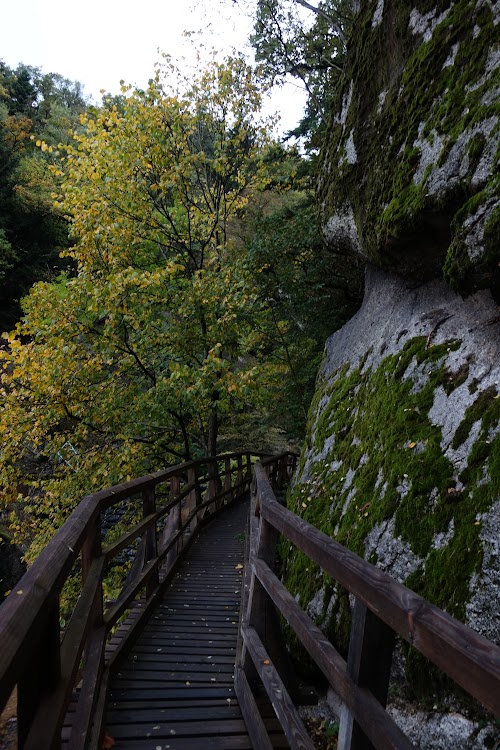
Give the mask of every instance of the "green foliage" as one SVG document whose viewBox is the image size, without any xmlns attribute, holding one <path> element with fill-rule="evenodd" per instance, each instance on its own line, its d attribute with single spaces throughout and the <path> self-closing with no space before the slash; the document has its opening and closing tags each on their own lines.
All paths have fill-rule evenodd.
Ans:
<svg viewBox="0 0 500 750">
<path fill-rule="evenodd" d="M 266 332 L 267 347 L 271 359 L 282 366 L 283 380 L 270 405 L 270 423 L 281 426 L 287 434 L 302 438 L 309 405 L 313 395 L 316 377 L 326 338 L 346 321 L 355 310 L 360 298 L 360 290 L 353 294 L 325 249 L 320 236 L 314 195 L 307 187 L 307 175 L 300 178 L 293 177 L 290 181 L 297 182 L 296 189 L 264 193 L 260 201 L 253 204 L 251 218 L 246 229 L 246 248 L 250 259 L 261 271 L 256 279 L 257 288 L 269 312 L 270 326 Z M 297 164 L 292 174 L 300 171 L 300 159 L 289 152 L 287 166 Z"/>
<path fill-rule="evenodd" d="M 203 453 L 214 454 L 219 426 L 248 404 L 260 403 L 278 369 L 259 360 L 267 318 L 253 281 L 256 271 L 231 237 L 230 224 L 244 215 L 250 196 L 268 183 L 260 154 L 267 140 L 265 122 L 259 124 L 260 90 L 250 70 L 239 57 L 213 64 L 183 90 L 170 65 L 165 83 L 159 73 L 145 92 L 124 89 L 123 110 L 107 106 L 81 117 L 81 128 L 49 166 L 62 185 L 57 208 L 69 217 L 74 245 L 64 253 L 78 266 L 74 278 L 60 277 L 57 284 L 37 283 L 24 301 L 25 317 L 9 337 L 10 351 L 2 354 L 3 378 L 0 432 L 5 443 L 0 466 L 0 482 L 9 498 L 23 476 L 24 522 L 16 521 L 17 533 L 37 536 L 32 552 L 41 547 L 85 492 Z M 50 150 L 46 143 L 40 142 L 42 152 Z"/>
<path fill-rule="evenodd" d="M 0 332 L 13 326 L 20 314 L 19 300 L 36 280 L 50 278 L 66 265 L 59 257 L 59 251 L 68 245 L 67 224 L 59 211 L 55 210 L 51 195 L 56 187 L 56 181 L 48 170 L 55 147 L 60 141 L 67 141 L 67 131 L 77 125 L 79 113 L 86 107 L 80 84 L 69 81 L 54 73 L 42 74 L 39 69 L 22 65 L 13 71 L 0 61 L 0 301 Z M 41 137 L 47 145 L 43 152 L 35 145 Z"/>
<path fill-rule="evenodd" d="M 258 0 L 253 34 L 250 40 L 256 51 L 256 59 L 264 64 L 265 75 L 275 83 L 281 84 L 288 76 L 300 81 L 307 93 L 306 111 L 300 124 L 290 135 L 305 137 L 312 148 L 320 147 L 331 105 L 337 93 L 337 88 L 344 61 L 345 41 L 352 22 L 352 2 L 345 0 L 324 0 L 316 6 L 297 0 Z"/>
</svg>

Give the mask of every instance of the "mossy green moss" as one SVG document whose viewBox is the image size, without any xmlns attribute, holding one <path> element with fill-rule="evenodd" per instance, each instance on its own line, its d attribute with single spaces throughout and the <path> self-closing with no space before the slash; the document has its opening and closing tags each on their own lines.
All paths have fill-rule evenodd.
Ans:
<svg viewBox="0 0 500 750">
<path fill-rule="evenodd" d="M 480 569 L 483 553 L 480 540 L 481 514 L 487 511 L 498 496 L 492 483 L 485 480 L 485 471 L 500 477 L 500 436 L 492 433 L 500 421 L 500 400 L 494 388 L 482 392 L 467 411 L 455 437 L 457 447 L 466 439 L 476 421 L 481 420 L 481 427 L 470 454 L 468 468 L 459 476 L 465 487 L 458 483 L 453 464 L 442 452 L 442 428 L 431 423 L 428 416 L 438 387 L 442 386 L 448 395 L 456 388 L 468 386 L 469 368 L 467 362 L 457 372 L 450 372 L 447 364 L 448 354 L 462 346 L 458 340 L 432 346 L 424 336 L 408 340 L 400 353 L 386 357 L 376 368 L 344 368 L 319 390 L 315 400 L 315 411 L 323 398 L 321 413 L 310 413 L 309 451 L 321 460 L 310 459 L 307 478 L 290 490 L 287 506 L 355 552 L 377 563 L 375 549 L 384 523 L 393 518 L 392 535 L 400 538 L 413 560 L 408 584 L 423 596 L 463 620 L 472 574 Z M 300 553 L 287 547 L 283 552 L 285 582 L 294 595 L 299 595 L 303 607 L 323 593 L 323 604 L 315 607 L 316 619 L 341 650 L 346 650 L 349 631 L 349 610 L 345 596 L 338 593 L 332 581 Z M 368 536 L 374 537 L 367 548 Z"/>
<path fill-rule="evenodd" d="M 447 282 L 462 294 L 490 285 L 500 257 L 498 242 L 498 216 L 491 220 L 484 238 L 484 250 L 471 259 L 464 238 L 464 220 L 494 194 L 498 194 L 498 152 L 490 171 L 479 180 L 472 181 L 487 142 L 499 137 L 500 102 L 493 92 L 500 83 L 500 69 L 485 75 L 490 53 L 499 43 L 492 8 L 475 0 L 459 0 L 428 3 L 416 0 L 386 0 L 381 24 L 372 27 L 376 1 L 365 3 L 353 31 L 345 72 L 344 96 L 352 88 L 352 102 L 345 120 L 332 119 L 328 144 L 322 154 L 324 178 L 319 194 L 325 221 L 349 204 L 353 209 L 364 252 L 370 260 L 386 268 L 426 278 L 443 272 Z M 411 12 L 423 15 L 431 11 L 439 21 L 428 38 L 412 31 Z M 353 132 L 358 162 L 336 170 L 346 137 Z M 456 142 L 463 165 L 459 174 L 456 165 L 447 176 L 445 165 Z M 443 177 L 430 187 L 430 177 L 443 167 Z M 419 249 L 411 247 L 418 238 Z M 487 135 L 482 127 L 488 121 Z M 469 200 L 480 194 L 479 201 Z"/>
<path fill-rule="evenodd" d="M 455 433 L 452 443 L 452 447 L 456 449 L 465 442 L 471 431 L 473 424 L 478 421 L 482 421 L 483 433 L 488 431 L 489 427 L 499 422 L 500 416 L 500 402 L 497 397 L 497 390 L 495 386 L 491 386 L 479 394 L 477 398 L 471 406 L 467 409 L 464 419 Z"/>
</svg>

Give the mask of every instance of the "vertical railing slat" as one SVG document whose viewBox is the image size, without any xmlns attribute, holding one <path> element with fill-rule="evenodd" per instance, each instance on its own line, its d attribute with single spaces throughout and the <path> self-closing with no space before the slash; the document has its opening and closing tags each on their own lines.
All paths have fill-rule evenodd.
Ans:
<svg viewBox="0 0 500 750">
<path fill-rule="evenodd" d="M 248 601 L 247 615 L 244 623 L 254 628 L 268 651 L 287 689 L 291 694 L 296 692 L 296 680 L 282 634 L 278 614 L 275 606 L 257 577 L 252 573 Z M 253 558 L 262 559 L 272 571 L 274 568 L 279 532 L 269 523 L 261 517 L 257 524 L 251 518 L 250 527 L 251 536 L 257 534 L 257 538 L 250 541 L 250 566 Z M 243 669 L 249 681 L 256 675 L 247 650 L 243 648 Z M 258 504 L 258 498 L 253 498 L 252 507 L 254 514 Z"/>
<path fill-rule="evenodd" d="M 29 734 L 33 720 L 42 699 L 55 690 L 61 674 L 60 651 L 59 599 L 48 607 L 48 612 L 44 627 L 37 634 L 38 646 L 32 655 L 29 670 L 22 675 L 18 682 L 17 699 L 18 734 L 18 749 L 22 750 Z M 60 750 L 60 737 L 55 738 L 54 750 Z"/>
<path fill-rule="evenodd" d="M 242 457 L 240 453 L 237 457 L 237 484 L 238 489 L 237 491 L 239 495 L 242 492 L 243 474 L 243 466 Z"/>
<path fill-rule="evenodd" d="M 207 511 L 211 514 L 215 513 L 216 507 L 216 502 L 217 492 L 216 483 L 217 463 L 215 459 L 209 459 L 208 464 L 208 487 L 206 495 L 206 501 L 213 501 L 207 507 Z"/>
<path fill-rule="evenodd" d="M 145 534 L 145 540 L 144 563 L 145 564 L 157 558 L 158 554 L 157 533 L 156 523 L 147 530 Z M 155 487 L 153 486 L 143 491 L 142 497 L 143 513 L 144 518 L 149 515 L 155 513 L 156 509 Z M 159 584 L 159 572 L 157 567 L 154 572 L 149 577 L 146 586 L 146 598 L 149 598 L 157 588 Z"/>
<path fill-rule="evenodd" d="M 195 467 L 190 467 L 187 472 L 187 479 L 188 485 L 193 485 L 193 488 L 186 499 L 187 514 L 189 515 L 201 502 L 199 495 L 199 489 L 197 477 L 197 472 Z M 193 518 L 190 525 L 190 532 L 193 534 L 200 520 L 198 513 Z"/>
<path fill-rule="evenodd" d="M 102 579 L 93 603 L 93 612 L 91 616 L 89 629 L 85 644 L 83 657 L 84 669 L 84 676 L 73 721 L 69 747 L 73 750 L 84 747 L 92 728 L 93 710 L 99 696 L 100 682 L 104 667 L 105 630 L 104 625 Z M 86 580 L 93 562 L 101 555 L 102 544 L 101 539 L 101 516 L 98 512 L 92 524 L 89 529 L 82 547 L 82 582 Z"/>
<path fill-rule="evenodd" d="M 228 457 L 224 457 L 224 482 L 223 489 L 225 494 L 225 498 L 224 500 L 225 504 L 229 504 L 233 501 L 234 493 L 230 490 L 232 490 L 232 482 L 231 463 L 231 459 Z"/>
<path fill-rule="evenodd" d="M 347 663 L 347 670 L 354 683 L 369 690 L 384 708 L 386 706 L 395 636 L 394 632 L 373 613 L 356 599 L 353 611 L 353 617 Z M 350 711 L 344 706 L 342 710 L 338 744 L 338 750 L 374 750 L 373 746 L 364 733 Z"/>
<path fill-rule="evenodd" d="M 171 536 L 180 530 L 181 524 L 181 506 L 179 501 L 171 510 L 172 517 L 171 530 Z M 179 496 L 180 490 L 180 475 L 176 475 L 171 478 L 170 485 L 170 500 L 173 501 Z M 178 541 L 178 542 L 170 551 L 167 556 L 168 564 L 168 569 L 172 566 L 177 556 L 181 552 L 183 545 L 182 536 Z"/>
</svg>

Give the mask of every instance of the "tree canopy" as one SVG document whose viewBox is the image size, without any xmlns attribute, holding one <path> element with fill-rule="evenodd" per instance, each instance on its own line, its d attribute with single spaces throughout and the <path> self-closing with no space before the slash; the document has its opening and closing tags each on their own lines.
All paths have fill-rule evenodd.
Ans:
<svg viewBox="0 0 500 750">
<path fill-rule="evenodd" d="M 268 85 L 239 55 L 213 62 L 195 78 L 184 79 L 166 57 L 144 91 L 123 85 L 119 96 L 105 97 L 101 105 L 84 108 L 75 122 L 73 104 L 79 93 L 65 79 L 41 80 L 32 72 L 19 78 L 23 85 L 3 108 L 9 131 L 23 134 L 0 142 L 19 151 L 12 168 L 17 206 L 35 207 L 59 229 L 50 236 L 52 254 L 62 249 L 58 272 L 35 284 L 23 301 L 23 316 L 0 350 L 0 434 L 4 445 L 0 458 L 0 483 L 3 505 L 14 504 L 13 527 L 17 539 L 34 539 L 30 557 L 37 553 L 85 493 L 190 458 L 245 446 L 276 448 L 301 437 L 325 338 L 348 317 L 358 300 L 323 249 L 318 228 L 313 185 L 313 161 L 272 140 L 272 124 L 261 116 L 262 95 Z M 4 204 L 0 208 L 0 273 L 15 273 L 20 263 Z M 33 112 L 45 105 L 50 126 L 35 132 L 34 119 L 24 118 L 29 104 Z M 54 86 L 66 104 L 50 99 Z M 35 93 L 45 85 L 43 99 Z"/>
<path fill-rule="evenodd" d="M 21 480 L 31 496 L 44 499 L 30 504 L 30 523 L 53 530 L 54 521 L 85 491 L 182 459 L 215 452 L 219 423 L 248 404 L 257 402 L 277 369 L 260 361 L 266 310 L 253 279 L 260 269 L 251 266 L 248 258 L 231 236 L 231 222 L 241 219 L 252 194 L 266 186 L 266 168 L 262 157 L 268 141 L 266 124 L 259 121 L 260 87 L 242 58 L 213 64 L 184 90 L 177 91 L 170 68 L 168 80 L 158 74 L 146 91 L 124 90 L 123 108 L 105 107 L 81 117 L 81 129 L 60 152 L 50 170 L 62 181 L 56 207 L 69 218 L 73 243 L 64 253 L 78 266 L 75 277 L 37 283 L 24 303 L 25 317 L 8 339 L 9 348 L 2 356 L 4 370 L 0 430 L 6 445 L 2 455 L 0 485 L 13 488 Z"/>
<path fill-rule="evenodd" d="M 346 48 L 346 41 L 352 22 L 354 7 L 352 0 L 322 0 L 315 5 L 304 0 L 257 0 L 253 33 L 250 39 L 256 51 L 256 60 L 263 63 L 266 75 L 274 83 L 282 83 L 288 76 L 298 80 L 307 92 L 307 104 L 301 123 L 291 134 L 305 137 L 310 147 L 318 148 L 327 122 L 331 104 L 336 94 L 337 84 L 343 65 Z"/>
<path fill-rule="evenodd" d="M 59 258 L 59 251 L 68 244 L 66 223 L 60 212 L 54 208 L 51 192 L 54 188 L 54 181 L 48 170 L 52 152 L 58 143 L 66 140 L 68 131 L 77 124 L 79 114 L 87 107 L 80 83 L 70 81 L 55 73 L 43 74 L 39 68 L 22 65 L 13 70 L 0 61 L 0 332 L 14 325 L 20 314 L 19 300 L 39 278 L 54 278 L 64 265 Z M 37 139 L 44 139 L 46 150 L 42 152 L 35 145 Z"/>
</svg>

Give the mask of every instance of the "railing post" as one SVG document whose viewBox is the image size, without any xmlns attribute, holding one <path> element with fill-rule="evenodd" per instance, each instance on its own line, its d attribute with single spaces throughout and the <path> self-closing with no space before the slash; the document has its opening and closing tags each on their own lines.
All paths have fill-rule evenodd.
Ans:
<svg viewBox="0 0 500 750">
<path fill-rule="evenodd" d="M 275 606 L 257 577 L 252 573 L 250 586 L 245 624 L 254 628 L 265 646 L 287 689 L 292 695 L 296 693 L 296 680 L 281 631 L 278 614 Z M 273 570 L 279 533 L 273 526 L 261 517 L 258 520 L 255 516 L 255 509 L 258 504 L 258 488 L 254 479 L 252 492 L 255 496 L 252 499 L 250 523 L 250 565 L 253 557 L 261 559 Z M 243 648 L 241 661 L 243 670 L 249 682 L 255 675 L 255 669 L 246 648 Z"/>
<path fill-rule="evenodd" d="M 157 536 L 156 522 L 153 526 L 146 531 L 145 537 L 144 565 L 152 560 L 156 559 L 158 555 Z M 156 512 L 155 486 L 153 486 L 144 490 L 142 495 L 143 509 L 143 518 Z M 159 572 L 157 567 L 154 572 L 149 577 L 146 584 L 146 598 L 150 597 L 158 587 L 159 583 Z"/>
<path fill-rule="evenodd" d="M 355 600 L 347 664 L 348 674 L 356 684 L 371 691 L 384 708 L 386 705 L 395 635 L 392 630 L 358 600 Z M 338 750 L 373 750 L 373 746 L 364 733 L 350 711 L 344 705 L 341 715 L 338 745 Z"/>
<path fill-rule="evenodd" d="M 76 709 L 73 719 L 69 745 L 69 749 L 84 747 L 92 727 L 93 714 L 98 696 L 98 690 L 104 665 L 105 631 L 104 626 L 102 584 L 102 579 L 97 589 L 83 656 L 84 668 L 83 679 Z M 93 561 L 101 555 L 101 522 L 100 513 L 98 513 L 89 529 L 82 547 L 82 580 L 84 584 L 90 572 Z"/>
<path fill-rule="evenodd" d="M 196 468 L 193 466 L 187 469 L 187 477 L 188 485 L 194 485 L 186 501 L 187 510 L 189 515 L 201 502 L 200 494 Z M 192 534 L 200 520 L 198 513 L 192 518 L 190 530 Z"/>
<path fill-rule="evenodd" d="M 215 461 L 211 459 L 207 462 L 208 478 L 208 488 L 206 492 L 206 501 L 214 501 L 209 503 L 206 507 L 207 511 L 211 514 L 215 513 L 216 507 L 215 500 L 217 492 L 216 487 L 216 469 L 217 465 Z"/>
<path fill-rule="evenodd" d="M 101 517 L 99 512 L 89 529 L 82 547 L 82 585 L 84 584 L 90 571 L 93 561 L 101 555 Z M 91 621 L 91 628 L 103 626 L 103 611 L 102 580 L 94 604 L 94 610 Z M 86 659 L 87 653 L 87 647 L 84 653 Z"/>
<path fill-rule="evenodd" d="M 283 487 L 285 477 L 286 469 L 286 463 L 287 459 L 286 456 L 281 456 L 278 460 L 276 468 L 276 473 L 275 484 L 277 490 L 281 490 Z"/>
<path fill-rule="evenodd" d="M 245 481 L 249 487 L 252 480 L 252 470 L 251 455 L 249 451 L 246 455 L 246 464 Z"/>
<path fill-rule="evenodd" d="M 232 491 L 231 459 L 229 457 L 225 457 L 224 460 L 224 499 L 225 504 L 229 504 L 232 502 L 234 493 Z"/>
<path fill-rule="evenodd" d="M 29 665 L 29 670 L 24 673 L 18 683 L 17 704 L 18 730 L 18 750 L 23 750 L 27 738 L 38 707 L 43 698 L 55 690 L 61 674 L 60 653 L 59 601 L 58 600 L 50 607 L 43 630 L 34 635 L 38 642 L 37 648 L 33 650 Z M 57 740 L 53 750 L 60 750 L 60 735 Z"/>
<path fill-rule="evenodd" d="M 242 457 L 240 453 L 237 457 L 237 490 L 236 497 L 242 494 L 243 488 L 242 489 L 243 479 L 243 466 Z"/>
<path fill-rule="evenodd" d="M 223 485 L 221 477 L 221 472 L 219 466 L 219 461 L 215 459 L 214 466 L 214 472 L 215 492 L 217 499 L 215 503 L 215 510 L 220 510 L 223 506 L 225 502 L 225 497 L 223 496 L 221 497 L 223 489 Z"/>
<path fill-rule="evenodd" d="M 180 527 L 180 505 L 176 504 L 170 510 L 160 536 L 159 544 L 160 554 L 164 551 L 170 540 L 177 532 Z M 162 579 L 171 568 L 177 556 L 177 547 L 181 549 L 182 540 L 179 540 L 178 544 L 173 546 L 167 554 L 165 564 L 162 568 Z M 180 483 L 180 477 L 173 475 L 169 481 L 169 501 L 173 501 L 179 495 Z"/>
<path fill-rule="evenodd" d="M 272 489 L 274 490 L 275 486 L 275 463 L 274 461 L 266 464 L 265 469 L 270 484 Z"/>
<path fill-rule="evenodd" d="M 172 535 L 176 534 L 181 528 L 181 509 L 180 500 L 171 510 L 172 517 L 171 534 Z M 180 493 L 180 476 L 176 475 L 170 479 L 170 499 L 171 501 L 178 497 Z M 181 535 L 176 546 L 175 544 L 166 557 L 169 562 L 169 569 L 183 547 L 183 540 Z"/>
</svg>

